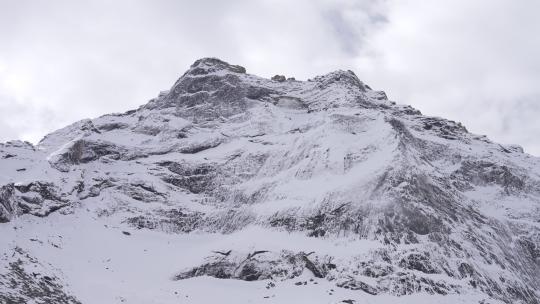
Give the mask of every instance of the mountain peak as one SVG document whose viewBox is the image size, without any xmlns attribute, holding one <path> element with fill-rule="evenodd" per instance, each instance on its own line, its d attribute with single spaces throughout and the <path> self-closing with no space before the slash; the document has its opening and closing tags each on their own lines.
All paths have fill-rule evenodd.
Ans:
<svg viewBox="0 0 540 304">
<path fill-rule="evenodd" d="M 297 81 L 293 78 L 287 78 L 282 75 L 277 75 L 269 79 L 246 73 L 246 69 L 242 66 L 230 64 L 218 58 L 201 58 L 193 63 L 190 67 L 175 83 L 170 90 L 164 92 L 144 106 L 145 109 L 157 109 L 185 107 L 190 111 L 196 109 L 199 114 L 213 112 L 219 107 L 222 114 L 237 114 L 248 109 L 250 102 L 257 101 L 266 103 L 281 104 L 288 100 L 296 99 L 295 104 L 307 110 L 314 111 L 346 105 L 353 106 L 362 104 L 376 107 L 383 103 L 389 103 L 384 92 L 374 91 L 366 85 L 350 70 L 339 70 L 304 81 Z M 325 90 L 323 96 L 316 93 Z"/>
<path fill-rule="evenodd" d="M 360 90 L 365 92 L 367 90 L 371 88 L 364 84 L 353 71 L 349 70 L 337 70 L 323 75 L 317 76 L 309 80 L 314 81 L 322 83 L 324 87 L 325 86 L 335 83 L 341 83 L 351 85 L 360 89 Z"/>
<path fill-rule="evenodd" d="M 226 71 L 234 73 L 245 74 L 247 70 L 243 67 L 238 65 L 232 65 L 220 59 L 212 57 L 206 57 L 197 60 L 192 64 L 186 74 L 193 75 L 202 75 L 211 73 L 219 71 Z"/>
</svg>

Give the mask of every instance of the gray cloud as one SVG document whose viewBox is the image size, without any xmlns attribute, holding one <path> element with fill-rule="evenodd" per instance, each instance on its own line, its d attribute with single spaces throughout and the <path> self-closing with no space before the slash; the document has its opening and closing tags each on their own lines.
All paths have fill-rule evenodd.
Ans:
<svg viewBox="0 0 540 304">
<path fill-rule="evenodd" d="M 249 72 L 269 77 L 277 73 L 304 79 L 336 69 L 353 69 L 370 86 L 386 90 L 392 99 L 415 106 L 427 114 L 442 116 L 463 122 L 473 132 L 486 134 L 497 141 L 522 144 L 529 152 L 540 155 L 540 142 L 534 134 L 540 134 L 540 123 L 534 118 L 539 114 L 540 82 L 540 40 L 536 32 L 540 24 L 535 15 L 540 5 L 534 0 L 515 2 L 501 0 L 455 1 L 342 0 L 254 1 L 93 0 L 84 2 L 63 0 L 39 1 L 0 1 L 0 140 L 19 138 L 36 141 L 48 132 L 79 119 L 135 108 L 171 85 L 196 58 L 214 56 L 247 67 Z"/>
</svg>

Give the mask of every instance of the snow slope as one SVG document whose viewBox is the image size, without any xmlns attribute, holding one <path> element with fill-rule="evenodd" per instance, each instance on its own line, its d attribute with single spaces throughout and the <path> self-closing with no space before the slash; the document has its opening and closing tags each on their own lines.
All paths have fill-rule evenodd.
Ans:
<svg viewBox="0 0 540 304">
<path fill-rule="evenodd" d="M 0 144 L 0 303 L 286 303 L 434 303 L 540 303 L 540 159 L 524 153 L 518 146 L 504 146 L 468 132 L 460 123 L 422 115 L 419 111 L 387 100 L 384 92 L 374 91 L 349 71 L 336 71 L 304 82 L 276 77 L 270 80 L 245 73 L 245 69 L 211 57 L 196 61 L 172 87 L 136 110 L 80 121 L 48 135 L 37 145 L 16 141 Z"/>
</svg>

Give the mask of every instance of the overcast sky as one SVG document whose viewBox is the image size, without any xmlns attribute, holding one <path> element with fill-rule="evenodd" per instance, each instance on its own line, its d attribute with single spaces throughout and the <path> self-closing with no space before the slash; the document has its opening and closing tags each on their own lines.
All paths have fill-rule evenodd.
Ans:
<svg viewBox="0 0 540 304">
<path fill-rule="evenodd" d="M 425 114 L 439 116 L 462 122 L 471 132 L 487 135 L 495 141 L 522 145 L 530 154 L 540 155 L 540 3 L 536 0 L 441 0 L 321 1 L 313 0 L 253 1 L 175 1 L 171 0 L 59 1 L 0 0 L 0 140 L 21 139 L 37 142 L 47 133 L 77 120 L 135 108 L 169 87 L 198 58 L 212 56 L 246 67 L 249 73 L 267 77 L 277 74 L 304 79 L 339 69 L 351 69 L 366 83 L 374 88 L 386 91 L 391 100 L 414 106 Z"/>
</svg>

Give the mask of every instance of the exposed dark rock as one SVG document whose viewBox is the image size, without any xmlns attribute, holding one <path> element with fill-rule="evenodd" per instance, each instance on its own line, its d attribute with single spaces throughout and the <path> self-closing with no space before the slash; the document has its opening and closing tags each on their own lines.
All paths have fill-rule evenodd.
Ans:
<svg viewBox="0 0 540 304">
<path fill-rule="evenodd" d="M 225 70 L 230 72 L 244 74 L 246 73 L 246 68 L 236 65 L 232 65 L 225 62 L 219 59 L 215 58 L 204 58 L 196 61 L 192 64 L 190 70 L 186 73 L 189 75 L 202 75 L 214 72 L 221 70 Z"/>
<path fill-rule="evenodd" d="M 457 285 L 452 285 L 448 284 L 443 281 L 435 281 L 429 278 L 416 276 L 415 274 L 398 273 L 397 280 L 393 281 L 390 287 L 389 291 L 393 294 L 400 296 L 408 295 L 421 292 L 425 292 L 429 294 L 435 294 L 446 295 L 450 293 L 459 293 L 461 287 Z"/>
<path fill-rule="evenodd" d="M 41 217 L 45 216 L 70 204 L 68 200 L 62 197 L 58 189 L 53 183 L 41 182 L 36 181 L 26 184 L 8 184 L 0 187 L 0 222 L 7 222 L 12 218 L 24 214 L 30 214 Z"/>
<path fill-rule="evenodd" d="M 349 70 L 346 71 L 340 70 L 321 76 L 318 76 L 311 80 L 319 83 L 319 89 L 325 89 L 335 84 L 345 84 L 354 87 L 363 92 L 367 90 L 366 86 L 359 80 L 355 73 Z"/>
<path fill-rule="evenodd" d="M 317 263 L 308 259 L 306 254 L 302 252 L 294 253 L 287 251 L 283 251 L 280 253 L 274 253 L 266 251 L 257 251 L 244 255 L 239 253 L 209 257 L 207 263 L 189 270 L 182 272 L 175 276 L 176 280 L 186 279 L 198 276 L 206 275 L 218 278 L 229 278 L 247 281 L 274 279 L 279 279 L 283 280 L 298 277 L 305 269 L 312 272 L 317 277 L 325 277 L 318 268 L 322 268 Z"/>
<path fill-rule="evenodd" d="M 273 90 L 267 88 L 261 87 L 249 86 L 246 93 L 246 97 L 250 99 L 263 101 L 271 99 L 270 98 L 270 96 L 279 94 L 279 93 Z"/>
<path fill-rule="evenodd" d="M 165 177 L 163 181 L 185 189 L 193 193 L 198 193 L 210 191 L 216 186 L 213 183 L 214 176 L 216 175 L 216 168 L 210 164 L 200 165 L 196 166 L 186 163 L 164 162 L 159 165 L 164 166 L 177 175 Z"/>
<path fill-rule="evenodd" d="M 505 165 L 501 165 L 486 161 L 470 161 L 468 160 L 461 163 L 461 168 L 453 173 L 453 178 L 456 180 L 454 184 L 460 189 L 467 190 L 467 184 L 471 185 L 479 185 L 483 186 L 488 185 L 498 185 L 502 187 L 506 193 L 512 193 L 518 191 L 523 190 L 526 185 L 526 179 L 513 169 Z"/>
<path fill-rule="evenodd" d="M 272 77 L 271 80 L 279 82 L 283 82 L 286 81 L 286 77 L 282 75 L 276 75 Z"/>
<path fill-rule="evenodd" d="M 470 277 L 474 275 L 475 274 L 475 270 L 474 269 L 470 264 L 466 263 L 461 263 L 458 268 L 459 273 L 462 278 L 466 277 Z"/>
<path fill-rule="evenodd" d="M 405 268 L 413 270 L 417 270 L 425 273 L 432 274 L 440 272 L 432 266 L 430 258 L 425 254 L 415 253 L 411 253 L 405 257 L 399 262 L 399 266 Z"/>
<path fill-rule="evenodd" d="M 113 123 L 102 124 L 102 125 L 97 126 L 97 129 L 101 131 L 110 131 L 115 130 L 128 128 L 129 126 L 128 124 L 124 123 L 113 122 Z"/>
<path fill-rule="evenodd" d="M 234 272 L 237 267 L 235 263 L 227 261 L 218 261 L 209 263 L 200 266 L 179 274 L 174 277 L 175 280 L 181 280 L 201 276 L 209 276 L 221 279 L 227 279 L 232 278 Z"/>
<path fill-rule="evenodd" d="M 188 233 L 199 228 L 203 225 L 203 214 L 199 212 L 190 212 L 174 209 L 169 210 L 162 210 L 153 215 L 143 215 L 132 217 L 127 219 L 126 222 L 136 228 L 141 229 L 149 229 L 153 230 L 156 229 L 167 232 L 174 233 Z"/>
<path fill-rule="evenodd" d="M 308 256 L 304 254 L 304 255 L 301 254 L 303 261 L 304 259 L 306 269 L 310 270 L 316 278 L 323 278 L 325 275 L 321 269 L 314 264 L 308 257 Z"/>
<path fill-rule="evenodd" d="M 86 199 L 90 197 L 95 197 L 99 195 L 105 189 L 115 186 L 115 180 L 110 178 L 96 178 L 92 180 L 94 182 L 88 187 L 83 183 L 80 187 L 78 193 L 78 197 L 81 199 Z M 80 182 L 79 185 L 81 185 Z"/>
<path fill-rule="evenodd" d="M 386 276 L 392 274 L 394 271 L 393 267 L 389 265 L 373 265 L 369 267 L 364 268 L 363 275 L 370 277 L 377 278 Z"/>
<path fill-rule="evenodd" d="M 469 131 L 462 125 L 453 121 L 432 117 L 422 117 L 420 119 L 424 130 L 428 130 L 435 133 L 440 136 L 447 139 L 454 140 L 460 138 Z"/>
<path fill-rule="evenodd" d="M 5 287 L 0 294 L 0 302 L 8 304 L 32 303 L 81 304 L 76 298 L 67 293 L 60 279 L 55 276 L 41 274 L 39 271 L 42 267 L 40 263 L 20 248 L 16 247 L 13 253 L 13 261 L 9 265 L 5 272 L 0 273 L 0 285 Z M 27 272 L 30 267 L 34 270 L 39 272 Z"/>
<path fill-rule="evenodd" d="M 536 241 L 529 239 L 525 237 L 522 237 L 518 242 L 530 256 L 535 261 L 540 264 L 540 243 L 538 240 Z"/>
<path fill-rule="evenodd" d="M 388 98 L 385 92 L 383 91 L 374 91 L 373 94 L 375 99 L 380 100 L 388 100 Z M 367 86 L 365 86 L 369 89 L 371 89 Z"/>
<path fill-rule="evenodd" d="M 8 184 L 0 187 L 0 223 L 4 223 L 10 221 L 10 219 L 19 213 L 21 213 L 19 210 L 19 205 L 20 199 L 15 194 L 15 189 L 13 184 Z"/>
<path fill-rule="evenodd" d="M 378 293 L 377 289 L 361 281 L 360 281 L 352 279 L 349 280 L 337 283 L 336 286 L 347 289 L 356 290 L 361 290 L 369 294 L 373 295 L 377 295 Z"/>
<path fill-rule="evenodd" d="M 147 203 L 164 201 L 166 199 L 166 195 L 155 190 L 152 185 L 148 185 L 143 183 L 132 183 L 132 184 L 120 186 L 124 193 L 134 199 L 143 202 Z"/>
<path fill-rule="evenodd" d="M 77 140 L 63 153 L 53 160 L 51 164 L 60 171 L 67 172 L 71 166 L 95 161 L 105 156 L 111 159 L 116 160 L 120 159 L 120 157 L 126 154 L 126 150 L 123 148 L 111 143 L 98 141 L 81 140 Z"/>
<path fill-rule="evenodd" d="M 186 147 L 181 148 L 180 151 L 182 153 L 189 154 L 193 154 L 206 150 L 214 148 L 220 145 L 222 143 L 219 141 L 208 141 L 210 142 L 205 142 L 191 145 Z"/>
</svg>

